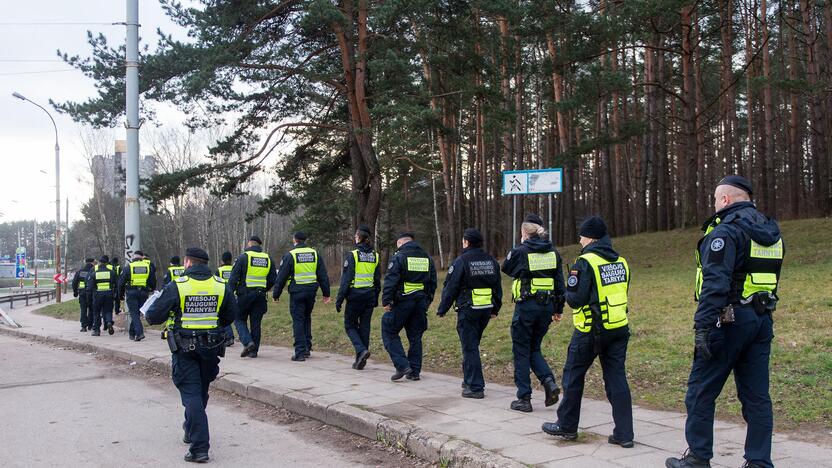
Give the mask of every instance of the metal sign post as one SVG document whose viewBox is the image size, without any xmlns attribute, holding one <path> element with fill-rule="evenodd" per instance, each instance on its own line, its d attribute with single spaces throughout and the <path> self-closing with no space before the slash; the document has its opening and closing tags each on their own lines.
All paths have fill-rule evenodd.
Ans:
<svg viewBox="0 0 832 468">
<path fill-rule="evenodd" d="M 563 188 L 563 175 L 562 168 L 554 168 L 550 169 L 503 171 L 503 196 L 515 196 L 513 200 L 512 227 L 512 245 L 517 241 L 517 195 L 548 195 L 549 204 L 548 209 L 548 221 L 550 236 L 552 229 L 552 215 L 553 193 L 561 193 Z"/>
</svg>

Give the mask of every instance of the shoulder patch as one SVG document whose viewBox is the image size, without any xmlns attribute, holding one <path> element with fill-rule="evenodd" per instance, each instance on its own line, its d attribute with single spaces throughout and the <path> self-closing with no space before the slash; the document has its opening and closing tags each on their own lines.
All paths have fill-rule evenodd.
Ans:
<svg viewBox="0 0 832 468">
<path fill-rule="evenodd" d="M 573 287 L 577 286 L 578 280 L 577 276 L 572 275 L 572 276 L 569 277 L 567 282 L 568 286 Z"/>
<path fill-rule="evenodd" d="M 509 251 L 506 257 L 506 260 L 509 260 L 511 258 L 512 254 L 512 253 L 513 252 Z"/>
<path fill-rule="evenodd" d="M 344 268 L 347 268 L 349 264 L 348 260 L 345 260 L 344 263 Z"/>
<path fill-rule="evenodd" d="M 710 245 L 711 250 L 715 252 L 719 252 L 720 251 L 724 248 L 725 244 L 725 240 L 722 238 L 716 238 L 714 239 L 713 239 Z"/>
<path fill-rule="evenodd" d="M 448 271 L 448 275 L 452 274 L 454 270 L 454 266 L 452 265 L 451 265 Z"/>
<path fill-rule="evenodd" d="M 182 276 L 175 278 L 175 280 L 173 281 L 181 283 L 188 281 L 189 277 L 187 276 Z"/>
<path fill-rule="evenodd" d="M 391 261 L 388 265 L 388 269 L 392 269 L 394 265 L 394 262 Z"/>
</svg>

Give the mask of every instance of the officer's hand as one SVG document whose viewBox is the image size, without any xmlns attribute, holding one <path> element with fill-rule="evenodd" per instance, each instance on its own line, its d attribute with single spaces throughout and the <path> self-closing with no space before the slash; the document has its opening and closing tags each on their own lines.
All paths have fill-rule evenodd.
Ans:
<svg viewBox="0 0 832 468">
<path fill-rule="evenodd" d="M 440 313 L 438 310 L 436 315 L 441 318 L 445 318 L 443 317 L 447 314 L 445 313 Z"/>
<path fill-rule="evenodd" d="M 78 292 L 76 291 L 73 292 L 73 297 L 78 297 Z"/>
<path fill-rule="evenodd" d="M 330 304 L 331 302 L 331 297 L 327 296 L 323 297 L 323 302 L 326 304 Z"/>
<path fill-rule="evenodd" d="M 391 311 L 391 305 L 387 304 L 389 305 L 385 305 L 383 308 L 384 311 L 387 312 Z"/>
<path fill-rule="evenodd" d="M 339 313 L 341 312 L 342 304 L 338 303 L 340 304 L 336 304 L 335 309 L 337 310 L 335 311 Z"/>
<path fill-rule="evenodd" d="M 553 321 L 558 322 L 560 322 L 562 318 L 562 314 L 557 314 L 557 313 L 552 316 Z"/>
<path fill-rule="evenodd" d="M 498 315 L 495 313 L 493 313 L 490 315 L 490 319 L 496 319 Z"/>
<path fill-rule="evenodd" d="M 273 301 L 276 303 L 280 302 L 279 301 L 279 297 L 273 297 Z"/>
<path fill-rule="evenodd" d="M 707 360 L 712 359 L 712 354 L 710 346 L 710 328 L 703 329 L 695 329 L 695 355 L 698 354 L 703 358 Z"/>
</svg>

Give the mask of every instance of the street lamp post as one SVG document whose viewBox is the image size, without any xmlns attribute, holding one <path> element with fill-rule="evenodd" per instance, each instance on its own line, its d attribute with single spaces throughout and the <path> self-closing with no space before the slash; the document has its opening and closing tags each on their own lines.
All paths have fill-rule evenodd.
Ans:
<svg viewBox="0 0 832 468">
<path fill-rule="evenodd" d="M 42 106 L 28 99 L 24 96 L 14 91 L 13 96 L 21 100 L 26 101 L 34 105 L 44 111 L 50 119 L 54 129 L 55 135 L 55 172 L 56 176 L 55 195 L 56 195 L 55 204 L 56 215 L 55 220 L 55 271 L 56 275 L 60 275 L 61 271 L 61 261 L 60 246 L 61 240 L 60 207 L 60 150 L 58 140 L 58 135 L 56 123 L 50 113 Z M 60 303 L 62 290 L 59 283 L 55 282 L 56 294 L 56 302 Z"/>
</svg>

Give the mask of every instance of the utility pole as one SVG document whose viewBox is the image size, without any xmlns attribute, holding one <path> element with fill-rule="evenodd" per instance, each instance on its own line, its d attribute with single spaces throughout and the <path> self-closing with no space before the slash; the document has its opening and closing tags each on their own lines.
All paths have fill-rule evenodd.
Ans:
<svg viewBox="0 0 832 468">
<path fill-rule="evenodd" d="M 138 0 L 126 0 L 126 113 L 127 119 L 126 126 L 127 148 L 124 247 L 124 257 L 129 260 L 135 251 L 141 249 L 140 226 L 139 181 L 139 107 L 138 84 L 138 52 L 139 29 Z"/>
<path fill-rule="evenodd" d="M 64 242 L 64 279 L 63 288 L 65 294 L 68 290 L 67 282 L 68 278 L 68 246 L 69 224 L 69 200 L 67 196 L 66 201 L 66 210 L 65 215 L 66 229 L 63 236 Z"/>
</svg>

